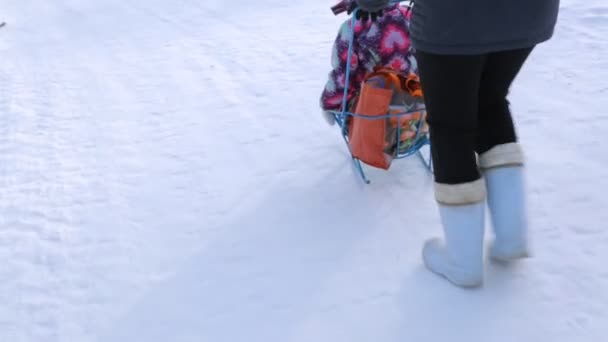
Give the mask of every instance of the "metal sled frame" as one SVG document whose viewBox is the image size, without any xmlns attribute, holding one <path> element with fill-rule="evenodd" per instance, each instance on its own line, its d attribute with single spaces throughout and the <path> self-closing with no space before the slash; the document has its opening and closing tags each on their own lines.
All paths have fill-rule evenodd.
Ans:
<svg viewBox="0 0 608 342">
<path fill-rule="evenodd" d="M 346 69 L 345 86 L 342 104 L 342 111 L 331 111 L 330 113 L 333 115 L 341 130 L 341 134 L 348 148 L 355 167 L 365 183 L 369 185 L 370 181 L 366 176 L 361 161 L 353 155 L 349 142 L 347 131 L 347 118 L 350 116 L 368 120 L 372 120 L 392 118 L 398 118 L 421 110 L 394 114 L 390 114 L 382 116 L 374 116 L 358 114 L 347 111 L 348 85 L 350 81 L 351 63 L 350 63 L 353 52 L 354 37 L 356 20 L 356 13 L 358 10 L 357 8 L 352 14 L 348 53 Z M 431 145 L 427 134 L 421 138 L 420 133 L 423 120 L 420 120 L 417 129 L 415 139 L 416 143 L 403 152 L 398 152 L 394 159 L 402 159 L 413 155 L 417 155 L 429 172 L 433 173 L 432 160 L 430 153 L 428 159 L 423 156 L 420 150 L 425 145 Z M 401 127 L 397 124 L 397 137 L 401 137 Z M 400 1 L 391 2 L 393 5 Z"/>
</svg>

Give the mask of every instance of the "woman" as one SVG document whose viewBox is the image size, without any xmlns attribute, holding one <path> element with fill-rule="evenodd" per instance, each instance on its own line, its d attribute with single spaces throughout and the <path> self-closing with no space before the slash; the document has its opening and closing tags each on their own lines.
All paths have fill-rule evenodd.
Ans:
<svg viewBox="0 0 608 342">
<path fill-rule="evenodd" d="M 505 262 L 528 256 L 526 208 L 524 190 L 524 160 L 522 150 L 517 140 L 507 98 L 510 86 L 534 47 L 552 37 L 558 16 L 559 0 L 416 0 L 411 21 L 411 39 L 414 47 L 428 114 L 435 179 L 435 193 L 445 237 L 445 242 L 435 238 L 426 243 L 423 250 L 423 259 L 429 269 L 459 286 L 470 287 L 481 285 L 483 280 L 483 245 L 485 206 L 487 201 L 495 237 L 490 253 L 493 259 Z M 377 17 L 389 0 L 357 0 L 363 19 Z"/>
</svg>

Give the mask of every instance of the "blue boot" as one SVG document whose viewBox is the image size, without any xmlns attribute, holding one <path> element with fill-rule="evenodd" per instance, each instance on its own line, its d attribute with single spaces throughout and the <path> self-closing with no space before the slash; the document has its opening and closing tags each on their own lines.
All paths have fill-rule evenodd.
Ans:
<svg viewBox="0 0 608 342">
<path fill-rule="evenodd" d="M 501 261 L 506 262 L 529 256 L 528 241 L 528 223 L 526 210 L 523 159 L 523 154 L 518 144 L 514 143 L 496 146 L 480 156 L 480 162 L 486 182 L 488 197 L 488 203 L 495 239 L 490 252 L 492 258 Z"/>
<path fill-rule="evenodd" d="M 427 241 L 423 249 L 423 259 L 426 266 L 429 270 L 446 278 L 454 284 L 463 287 L 476 287 L 481 285 L 483 281 L 483 249 L 485 201 L 485 186 L 482 179 L 471 183 L 452 185 L 436 184 L 436 197 L 439 203 L 439 211 L 444 232 L 445 242 L 438 239 L 432 239 Z"/>
</svg>

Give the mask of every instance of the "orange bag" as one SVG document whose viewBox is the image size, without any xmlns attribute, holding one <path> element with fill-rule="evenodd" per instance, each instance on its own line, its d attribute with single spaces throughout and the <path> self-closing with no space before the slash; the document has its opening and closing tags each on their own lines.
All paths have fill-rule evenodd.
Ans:
<svg viewBox="0 0 608 342">
<path fill-rule="evenodd" d="M 367 75 L 364 80 L 356 103 L 354 113 L 372 117 L 368 118 L 353 116 L 349 123 L 349 142 L 353 156 L 369 165 L 388 170 L 392 161 L 402 148 L 406 148 L 413 142 L 413 138 L 417 136 L 416 128 L 421 126 L 413 124 L 425 119 L 423 110 L 424 104 L 417 76 L 412 74 L 407 76 L 389 68 L 376 68 L 373 72 Z M 388 114 L 399 114 L 407 112 L 411 114 L 387 118 L 372 118 L 384 116 Z M 400 136 L 396 137 L 399 130 Z M 423 129 L 427 129 L 424 123 Z"/>
</svg>

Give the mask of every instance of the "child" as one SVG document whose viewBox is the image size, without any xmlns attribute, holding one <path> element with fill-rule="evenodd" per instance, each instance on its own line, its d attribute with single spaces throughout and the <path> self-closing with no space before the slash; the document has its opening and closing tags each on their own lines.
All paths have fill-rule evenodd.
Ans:
<svg viewBox="0 0 608 342">
<path fill-rule="evenodd" d="M 361 84 L 366 74 L 372 71 L 377 66 L 388 67 L 406 74 L 417 73 L 416 63 L 410 43 L 409 32 L 410 11 L 408 7 L 396 4 L 387 6 L 383 15 L 372 21 L 368 20 L 356 20 L 355 31 L 351 61 L 351 71 L 349 84 L 345 85 L 346 67 L 351 26 L 351 19 L 342 24 L 332 50 L 332 70 L 321 96 L 320 103 L 325 120 L 331 125 L 335 124 L 335 119 L 329 111 L 341 111 L 345 86 L 349 88 L 347 98 L 349 104 L 355 97 L 360 89 Z M 349 8 L 354 4 L 355 0 L 344 0 L 333 8 Z"/>
</svg>

